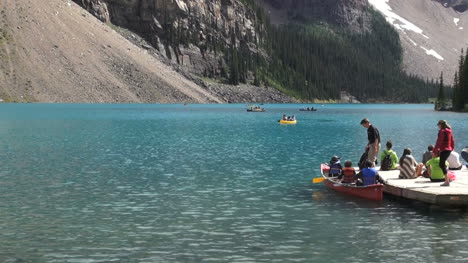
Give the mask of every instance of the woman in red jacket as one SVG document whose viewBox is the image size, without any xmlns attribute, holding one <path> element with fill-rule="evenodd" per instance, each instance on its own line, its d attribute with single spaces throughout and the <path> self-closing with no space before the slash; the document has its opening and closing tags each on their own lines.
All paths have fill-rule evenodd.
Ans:
<svg viewBox="0 0 468 263">
<path fill-rule="evenodd" d="M 449 186 L 450 184 L 449 179 L 447 175 L 447 171 L 446 162 L 451 152 L 455 148 L 455 143 L 453 137 L 451 126 L 444 120 L 439 120 L 437 125 L 439 129 L 437 141 L 434 147 L 434 153 L 438 155 L 440 159 L 439 165 L 443 172 L 445 177 L 445 182 L 440 186 Z"/>
</svg>

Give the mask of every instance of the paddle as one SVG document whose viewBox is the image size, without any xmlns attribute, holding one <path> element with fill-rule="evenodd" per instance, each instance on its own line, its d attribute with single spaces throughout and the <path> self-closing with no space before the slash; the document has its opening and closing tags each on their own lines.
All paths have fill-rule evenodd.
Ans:
<svg viewBox="0 0 468 263">
<path fill-rule="evenodd" d="M 319 183 L 323 182 L 325 178 L 321 177 L 316 177 L 318 178 L 313 178 L 312 181 L 314 183 Z"/>
</svg>

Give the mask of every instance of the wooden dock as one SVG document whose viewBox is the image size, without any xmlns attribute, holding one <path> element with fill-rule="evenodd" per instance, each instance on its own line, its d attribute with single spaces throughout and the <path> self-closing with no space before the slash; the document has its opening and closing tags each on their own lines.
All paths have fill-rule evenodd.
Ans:
<svg viewBox="0 0 468 263">
<path fill-rule="evenodd" d="M 386 183 L 383 188 L 384 193 L 413 200 L 416 200 L 431 204 L 442 206 L 458 206 L 456 207 L 464 206 L 468 207 L 468 169 L 464 166 L 462 170 L 454 171 L 456 175 L 456 180 L 452 182 L 449 187 L 440 187 L 441 182 L 431 182 L 430 179 L 421 177 L 414 179 L 398 179 L 399 170 L 385 171 L 379 171 L 379 174 Z"/>
</svg>

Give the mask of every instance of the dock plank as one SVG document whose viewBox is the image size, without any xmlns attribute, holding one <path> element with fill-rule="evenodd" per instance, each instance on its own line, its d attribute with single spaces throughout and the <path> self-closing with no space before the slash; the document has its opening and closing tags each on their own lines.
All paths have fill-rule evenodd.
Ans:
<svg viewBox="0 0 468 263">
<path fill-rule="evenodd" d="M 383 191 L 388 194 L 409 199 L 416 200 L 432 204 L 444 206 L 468 206 L 468 169 L 464 166 L 462 170 L 454 171 L 456 175 L 456 180 L 452 182 L 449 187 L 440 187 L 441 182 L 432 182 L 427 178 L 419 177 L 415 179 L 398 179 L 399 170 L 383 171 L 379 171 L 379 174 L 386 183 L 384 186 Z"/>
</svg>

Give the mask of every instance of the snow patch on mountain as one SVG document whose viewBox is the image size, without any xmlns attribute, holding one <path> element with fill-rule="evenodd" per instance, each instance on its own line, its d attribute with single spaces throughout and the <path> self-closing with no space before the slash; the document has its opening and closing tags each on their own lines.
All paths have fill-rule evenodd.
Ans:
<svg viewBox="0 0 468 263">
<path fill-rule="evenodd" d="M 406 72 L 430 79 L 434 79 L 439 77 L 441 72 L 448 76 L 446 80 L 447 84 L 453 83 L 453 77 L 458 66 L 458 62 L 461 48 L 465 49 L 468 44 L 468 35 L 463 32 L 468 26 L 468 8 L 466 12 L 453 8 L 454 4 L 443 5 L 450 0 L 368 0 L 370 6 L 379 12 L 393 25 L 400 36 L 400 40 L 403 48 L 403 67 Z M 468 7 L 468 0 L 454 0 L 448 3 L 466 3 Z"/>
<path fill-rule="evenodd" d="M 394 13 L 392 9 L 389 5 L 388 2 L 391 0 L 368 0 L 371 5 L 383 14 L 388 22 L 393 25 L 396 29 L 404 31 L 407 30 L 412 31 L 421 35 L 425 37 L 426 38 L 430 38 L 424 34 L 423 35 L 423 30 L 414 24 L 395 13 Z"/>
<path fill-rule="evenodd" d="M 424 48 L 426 47 L 420 46 L 426 53 L 428 55 L 429 55 L 433 56 L 439 60 L 444 60 L 444 58 L 435 51 L 431 49 L 431 50 Z"/>
</svg>

